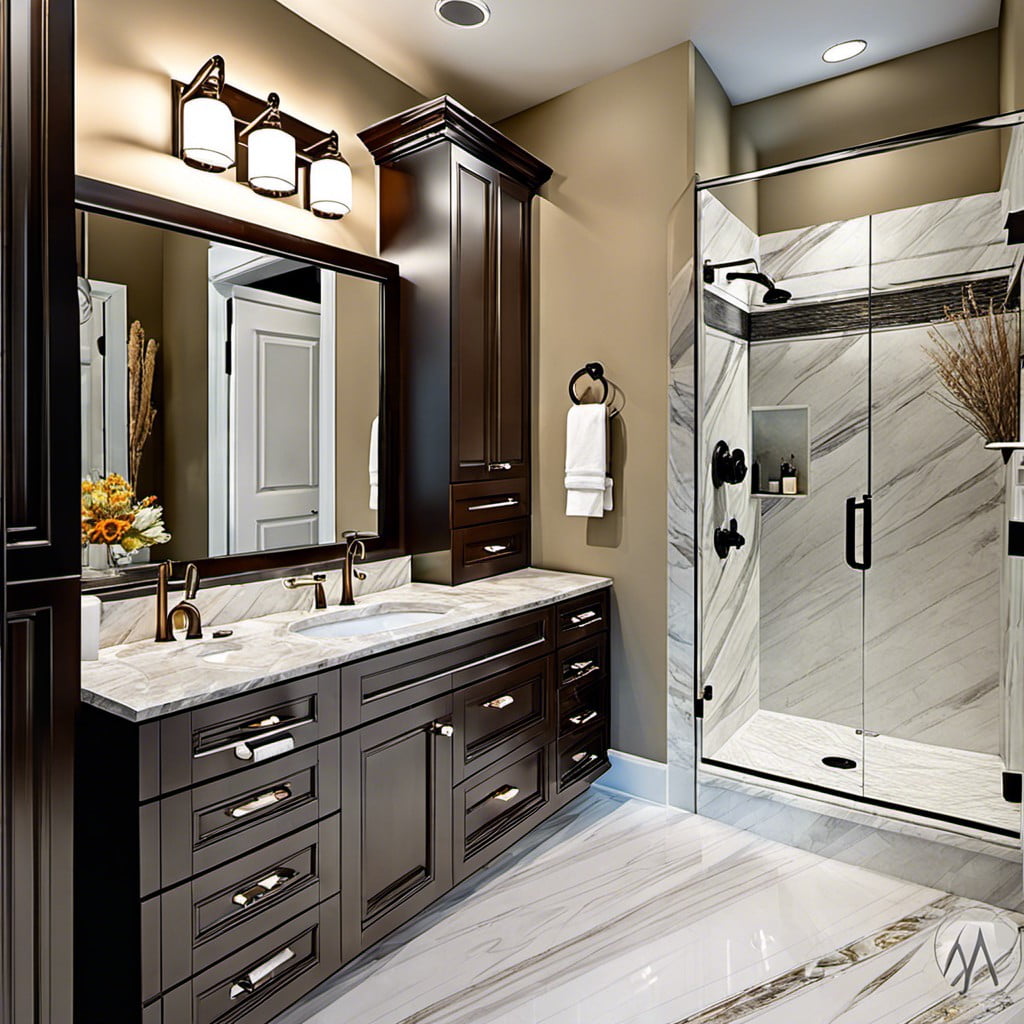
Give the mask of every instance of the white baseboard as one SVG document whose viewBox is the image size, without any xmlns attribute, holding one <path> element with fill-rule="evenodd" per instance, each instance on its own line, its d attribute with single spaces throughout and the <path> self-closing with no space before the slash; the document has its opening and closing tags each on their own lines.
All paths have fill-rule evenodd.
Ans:
<svg viewBox="0 0 1024 1024">
<path fill-rule="evenodd" d="M 667 804 L 667 764 L 615 750 L 609 750 L 609 757 L 612 767 L 594 785 L 606 789 L 631 797 L 662 805 Z"/>
</svg>

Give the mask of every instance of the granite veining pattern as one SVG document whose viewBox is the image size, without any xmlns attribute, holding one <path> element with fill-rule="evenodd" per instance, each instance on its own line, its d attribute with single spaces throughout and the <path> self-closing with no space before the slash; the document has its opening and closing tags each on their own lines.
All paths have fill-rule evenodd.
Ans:
<svg viewBox="0 0 1024 1024">
<path fill-rule="evenodd" d="M 693 815 L 590 792 L 418 918 L 373 948 L 276 1024 L 342 1024 L 663 1024 L 747 1022 L 754 1024 L 919 1024 L 932 1007 L 964 1007 L 927 955 L 938 921 L 971 903 L 936 890 L 815 856 Z"/>
<path fill-rule="evenodd" d="M 232 623 L 233 636 L 220 640 L 179 641 L 171 645 L 142 641 L 103 649 L 99 661 L 82 664 L 82 700 L 131 721 L 141 721 L 333 667 L 401 646 L 452 633 L 509 615 L 541 607 L 610 586 L 607 578 L 528 568 L 498 577 L 453 587 L 414 583 L 357 599 L 356 612 L 361 614 L 381 604 L 403 610 L 443 611 L 439 619 L 369 635 L 324 639 L 309 639 L 291 631 L 291 625 L 313 619 L 331 620 L 344 610 L 336 608 L 318 612 L 303 608 Z"/>
</svg>

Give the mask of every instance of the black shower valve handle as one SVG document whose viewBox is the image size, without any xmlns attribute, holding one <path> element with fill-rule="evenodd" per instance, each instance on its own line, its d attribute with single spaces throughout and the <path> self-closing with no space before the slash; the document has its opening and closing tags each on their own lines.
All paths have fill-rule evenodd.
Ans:
<svg viewBox="0 0 1024 1024">
<path fill-rule="evenodd" d="M 712 483 L 717 490 L 724 484 L 741 484 L 746 477 L 747 467 L 745 453 L 740 448 L 732 449 L 726 441 L 721 440 L 716 444 L 712 457 Z"/>
<path fill-rule="evenodd" d="M 728 529 L 716 528 L 714 536 L 714 545 L 716 553 L 723 560 L 727 558 L 732 548 L 741 549 L 745 544 L 745 537 L 739 533 L 737 519 L 731 518 Z"/>
</svg>

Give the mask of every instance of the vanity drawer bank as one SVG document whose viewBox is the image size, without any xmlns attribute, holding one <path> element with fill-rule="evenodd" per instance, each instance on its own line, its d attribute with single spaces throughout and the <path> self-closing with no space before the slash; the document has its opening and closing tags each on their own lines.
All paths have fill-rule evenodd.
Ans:
<svg viewBox="0 0 1024 1024">
<path fill-rule="evenodd" d="M 457 587 L 413 584 L 360 600 L 352 614 L 401 601 L 404 607 L 433 607 L 440 618 L 389 632 L 321 641 L 302 638 L 291 629 L 302 620 L 333 620 L 344 611 L 288 612 L 235 624 L 231 648 L 214 639 L 166 644 L 134 643 L 104 650 L 98 663 L 84 665 L 76 810 L 76 1024 L 267 1024 L 365 949 L 417 914 L 587 788 L 608 766 L 608 640 L 610 580 L 530 569 Z M 270 675 L 253 675 L 264 658 Z"/>
</svg>

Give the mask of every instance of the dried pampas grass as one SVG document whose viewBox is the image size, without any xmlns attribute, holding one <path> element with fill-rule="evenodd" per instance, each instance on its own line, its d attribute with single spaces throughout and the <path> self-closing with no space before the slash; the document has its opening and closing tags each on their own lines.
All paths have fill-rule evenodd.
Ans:
<svg viewBox="0 0 1024 1024">
<path fill-rule="evenodd" d="M 935 396 L 975 430 L 989 443 L 1016 440 L 1018 435 L 1018 404 L 1020 345 L 1017 313 L 989 302 L 987 310 L 979 307 L 972 287 L 967 287 L 964 291 L 961 309 L 946 308 L 946 322 L 932 326 L 930 333 L 933 344 L 924 350 L 935 366 L 938 377 L 948 393 Z M 947 337 L 943 329 L 953 328 L 954 338 Z"/>
<path fill-rule="evenodd" d="M 151 403 L 157 352 L 160 345 L 153 339 L 146 341 L 144 331 L 140 322 L 136 321 L 131 324 L 128 347 L 129 435 L 129 481 L 133 488 L 137 486 L 139 468 L 144 447 L 151 433 L 157 412 Z"/>
</svg>

